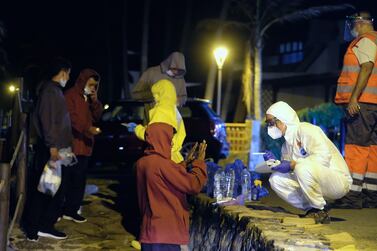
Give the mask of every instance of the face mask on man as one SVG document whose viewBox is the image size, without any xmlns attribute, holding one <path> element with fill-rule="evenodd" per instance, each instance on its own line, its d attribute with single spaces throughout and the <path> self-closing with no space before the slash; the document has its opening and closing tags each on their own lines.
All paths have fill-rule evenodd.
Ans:
<svg viewBox="0 0 377 251">
<path fill-rule="evenodd" d="M 268 127 L 268 135 L 273 139 L 277 139 L 282 137 L 283 135 L 281 130 L 275 126 L 271 126 L 273 127 Z"/>
<path fill-rule="evenodd" d="M 59 84 L 64 88 L 65 87 L 68 80 L 67 80 L 63 78 L 62 77 L 59 81 Z"/>
<path fill-rule="evenodd" d="M 355 38 L 359 36 L 359 34 L 355 28 L 354 27 L 351 31 L 351 35 Z"/>
<path fill-rule="evenodd" d="M 166 72 L 168 76 L 172 77 L 176 77 L 175 76 L 172 70 L 167 70 Z"/>
<path fill-rule="evenodd" d="M 89 87 L 87 85 L 84 89 L 84 93 L 85 95 L 89 95 L 92 94 L 92 93 Z"/>
</svg>

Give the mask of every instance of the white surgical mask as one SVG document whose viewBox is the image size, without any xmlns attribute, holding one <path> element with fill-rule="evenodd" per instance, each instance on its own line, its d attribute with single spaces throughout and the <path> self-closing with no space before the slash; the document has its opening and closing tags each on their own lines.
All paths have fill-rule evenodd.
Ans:
<svg viewBox="0 0 377 251">
<path fill-rule="evenodd" d="M 359 34 L 358 33 L 354 27 L 351 31 L 351 35 L 355 38 L 358 37 Z"/>
<path fill-rule="evenodd" d="M 169 75 L 170 77 L 174 77 L 175 76 L 173 72 L 171 70 L 167 70 L 166 72 L 168 76 Z"/>
<path fill-rule="evenodd" d="M 86 95 L 90 95 L 92 93 L 90 89 L 86 86 L 84 90 L 84 94 Z"/>
<path fill-rule="evenodd" d="M 281 130 L 275 126 L 271 127 L 268 127 L 268 135 L 273 139 L 277 139 L 282 137 L 283 135 Z"/>
<path fill-rule="evenodd" d="M 59 84 L 64 88 L 66 86 L 67 80 L 62 78 L 62 79 L 59 80 Z"/>
</svg>

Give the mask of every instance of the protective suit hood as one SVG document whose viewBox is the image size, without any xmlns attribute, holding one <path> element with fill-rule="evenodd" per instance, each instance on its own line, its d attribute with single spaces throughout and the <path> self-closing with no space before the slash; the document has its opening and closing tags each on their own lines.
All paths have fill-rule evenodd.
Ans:
<svg viewBox="0 0 377 251">
<path fill-rule="evenodd" d="M 165 74 L 167 74 L 167 71 L 172 68 L 176 69 L 179 71 L 178 75 L 175 76 L 175 78 L 183 78 L 186 72 L 185 61 L 184 55 L 182 53 L 178 52 L 174 52 L 170 54 L 169 57 L 162 62 L 161 61 L 160 67 L 161 65 L 161 71 Z"/>
<path fill-rule="evenodd" d="M 154 107 L 149 112 L 150 121 L 149 124 L 156 123 L 165 123 L 171 125 L 177 131 L 177 115 L 176 110 L 177 98 L 175 88 L 172 82 L 168 80 L 163 79 L 155 83 L 152 87 L 151 91 L 156 103 Z"/>
<path fill-rule="evenodd" d="M 266 112 L 266 113 L 275 117 L 284 123 L 287 127 L 287 129 L 284 136 L 285 140 L 291 144 L 293 144 L 294 136 L 296 134 L 300 121 L 298 117 L 296 112 L 286 103 L 282 101 L 279 101 L 270 106 L 270 107 Z"/>
</svg>

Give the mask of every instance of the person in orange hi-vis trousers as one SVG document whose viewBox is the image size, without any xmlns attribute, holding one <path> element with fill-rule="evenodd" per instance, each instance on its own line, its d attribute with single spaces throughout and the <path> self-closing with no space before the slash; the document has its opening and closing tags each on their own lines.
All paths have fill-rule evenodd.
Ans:
<svg viewBox="0 0 377 251">
<path fill-rule="evenodd" d="M 346 130 L 345 159 L 353 178 L 353 183 L 350 191 L 346 196 L 339 200 L 335 201 L 335 207 L 342 208 L 350 208 L 377 207 L 377 61 L 377 33 L 373 28 L 373 19 L 369 13 L 362 12 L 346 18 L 345 37 L 353 39 L 348 48 L 344 57 L 344 65 L 338 81 L 335 103 L 343 105 L 346 109 Z"/>
</svg>

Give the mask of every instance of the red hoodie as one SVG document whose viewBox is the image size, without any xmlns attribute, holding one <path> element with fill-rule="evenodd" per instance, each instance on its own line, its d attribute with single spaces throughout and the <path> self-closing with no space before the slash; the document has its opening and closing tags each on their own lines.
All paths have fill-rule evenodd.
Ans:
<svg viewBox="0 0 377 251">
<path fill-rule="evenodd" d="M 194 160 L 192 169 L 189 173 L 184 165 L 174 163 L 171 159 L 171 142 L 173 135 L 173 127 L 167 124 L 161 123 L 155 123 L 148 126 L 146 130 L 145 137 L 149 147 L 145 152 L 145 156 L 138 160 L 137 165 L 137 180 L 139 205 L 142 217 L 142 223 L 140 233 L 140 242 L 145 243 L 159 243 L 184 245 L 189 243 L 189 206 L 186 200 L 186 194 L 198 194 L 207 180 L 206 166 L 204 161 L 198 160 Z"/>
<path fill-rule="evenodd" d="M 84 96 L 84 89 L 89 78 L 93 77 L 100 78 L 98 73 L 91 69 L 85 69 L 81 71 L 79 76 L 76 81 L 75 86 L 65 92 L 65 97 L 67 106 L 70 116 L 72 124 L 73 144 L 73 152 L 77 155 L 87 156 L 91 156 L 94 142 L 94 136 L 88 132 L 93 123 L 99 120 L 102 114 L 103 110 L 102 104 L 98 101 L 92 102 L 88 97 L 87 101 Z"/>
</svg>

